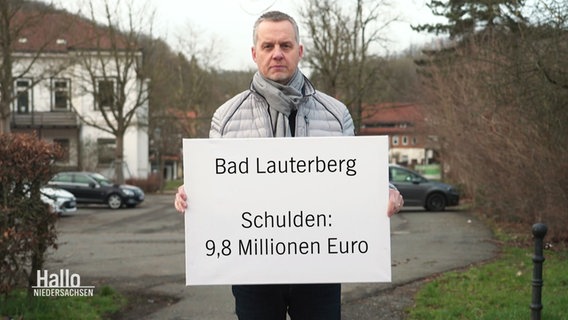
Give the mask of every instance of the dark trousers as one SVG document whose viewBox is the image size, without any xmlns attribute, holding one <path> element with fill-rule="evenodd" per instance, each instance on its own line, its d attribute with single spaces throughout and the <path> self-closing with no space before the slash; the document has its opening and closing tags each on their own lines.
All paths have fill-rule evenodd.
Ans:
<svg viewBox="0 0 568 320">
<path fill-rule="evenodd" d="M 232 286 L 232 291 L 235 298 L 236 312 L 239 320 L 285 320 L 287 311 L 292 320 L 340 320 L 341 316 L 341 284 L 295 284 L 287 285 L 236 285 Z"/>
<path fill-rule="evenodd" d="M 282 285 L 233 285 L 233 296 L 235 296 L 235 311 L 239 320 L 286 320 L 286 311 L 290 315 L 290 319 L 295 320 L 341 320 L 341 284 L 284 284 Z"/>
</svg>

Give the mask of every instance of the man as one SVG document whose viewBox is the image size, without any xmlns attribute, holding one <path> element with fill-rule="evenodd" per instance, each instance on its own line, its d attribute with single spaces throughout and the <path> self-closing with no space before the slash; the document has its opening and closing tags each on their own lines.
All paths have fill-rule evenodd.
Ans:
<svg viewBox="0 0 568 320">
<path fill-rule="evenodd" d="M 237 95 L 222 105 L 215 113 L 211 122 L 210 137 L 217 138 L 286 137 L 303 136 L 349 136 L 354 135 L 353 121 L 346 106 L 332 97 L 316 90 L 312 84 L 298 69 L 299 62 L 303 55 L 303 47 L 300 43 L 298 26 L 292 17 L 277 11 L 264 13 L 256 22 L 253 31 L 252 57 L 258 68 L 249 89 Z M 240 320 L 285 320 L 287 312 L 293 320 L 329 320 L 340 319 L 341 288 L 340 284 L 292 284 L 290 285 L 234 285 L 232 289 L 236 304 L 236 314 Z M 396 189 L 390 189 L 388 211 L 389 217 L 400 210 L 403 204 L 402 197 Z M 175 196 L 175 208 L 182 213 L 187 209 L 187 196 L 182 185 Z"/>
</svg>

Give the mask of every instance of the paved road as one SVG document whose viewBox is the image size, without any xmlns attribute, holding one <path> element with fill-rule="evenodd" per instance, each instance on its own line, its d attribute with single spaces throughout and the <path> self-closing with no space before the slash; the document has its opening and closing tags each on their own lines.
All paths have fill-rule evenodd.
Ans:
<svg viewBox="0 0 568 320">
<path fill-rule="evenodd" d="M 103 207 L 81 207 L 75 215 L 61 218 L 58 224 L 59 236 L 59 249 L 49 254 L 47 266 L 51 272 L 66 269 L 81 276 L 82 284 L 100 286 L 105 284 L 125 290 L 134 290 L 140 292 L 167 294 L 178 297 L 180 301 L 148 315 L 146 319 L 170 319 L 215 320 L 236 319 L 233 313 L 233 299 L 228 286 L 204 286 L 186 287 L 184 276 L 184 250 L 183 219 L 172 207 L 173 195 L 148 195 L 146 201 L 138 208 L 113 211 Z M 496 253 L 496 247 L 492 244 L 490 231 L 467 213 L 450 211 L 432 213 L 406 208 L 391 219 L 393 278 L 392 284 L 343 284 L 343 303 L 347 306 L 363 298 L 372 296 L 385 289 L 414 281 L 435 274 L 492 258 Z"/>
</svg>

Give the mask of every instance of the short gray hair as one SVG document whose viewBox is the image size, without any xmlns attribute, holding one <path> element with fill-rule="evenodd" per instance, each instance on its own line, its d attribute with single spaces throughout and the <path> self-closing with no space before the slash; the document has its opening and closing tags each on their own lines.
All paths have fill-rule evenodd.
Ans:
<svg viewBox="0 0 568 320">
<path fill-rule="evenodd" d="M 270 11 L 261 15 L 256 21 L 253 28 L 253 45 L 256 45 L 257 37 L 257 30 L 260 23 L 264 21 L 270 21 L 274 22 L 285 21 L 289 21 L 292 25 L 294 29 L 295 33 L 296 42 L 299 43 L 299 28 L 296 22 L 292 17 L 285 13 L 278 11 Z"/>
</svg>

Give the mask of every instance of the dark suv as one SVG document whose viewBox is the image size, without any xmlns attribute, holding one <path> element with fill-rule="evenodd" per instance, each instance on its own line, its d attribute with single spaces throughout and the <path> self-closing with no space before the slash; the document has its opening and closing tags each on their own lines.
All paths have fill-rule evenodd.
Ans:
<svg viewBox="0 0 568 320">
<path fill-rule="evenodd" d="M 130 185 L 117 185 L 101 174 L 92 172 L 60 172 L 53 177 L 48 183 L 49 184 L 71 192 L 76 198 L 77 203 L 94 204 L 106 204 L 113 209 L 117 209 L 125 206 L 130 207 L 134 207 L 144 201 L 144 193 L 140 188 Z"/>
<path fill-rule="evenodd" d="M 420 206 L 429 211 L 443 211 L 448 206 L 455 206 L 459 204 L 460 195 L 457 189 L 450 185 L 440 182 L 429 180 L 416 172 L 398 165 L 389 165 L 389 180 L 399 191 L 403 197 L 405 206 Z"/>
</svg>

